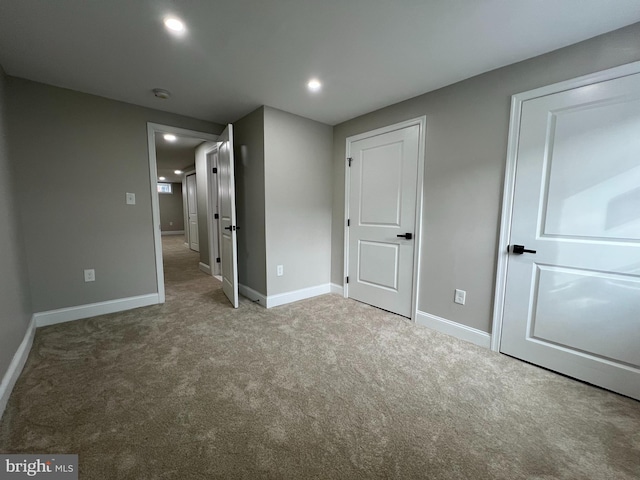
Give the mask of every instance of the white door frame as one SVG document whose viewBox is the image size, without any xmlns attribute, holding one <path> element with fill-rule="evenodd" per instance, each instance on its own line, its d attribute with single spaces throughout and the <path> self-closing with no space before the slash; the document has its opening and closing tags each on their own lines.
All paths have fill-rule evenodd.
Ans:
<svg viewBox="0 0 640 480">
<path fill-rule="evenodd" d="M 524 101 L 617 78 L 640 73 L 640 61 L 587 75 L 517 94 L 512 96 L 505 175 L 498 254 L 495 288 L 494 307 L 491 340 L 491 350 L 500 352 L 500 347 L 506 289 L 508 258 L 508 247 L 511 235 L 511 221 L 513 210 L 515 179 L 516 181 L 517 152 L 520 135 L 520 124 L 522 105 Z"/>
<path fill-rule="evenodd" d="M 155 143 L 155 133 L 170 133 L 180 136 L 201 139 L 204 141 L 217 141 L 218 135 L 149 122 L 147 122 L 147 133 L 149 164 L 149 171 L 152 211 L 153 232 L 156 263 L 156 277 L 158 296 L 158 303 L 165 303 L 165 298 L 164 277 L 162 251 L 159 204 L 159 195 L 157 189 L 157 163 Z"/>
<path fill-rule="evenodd" d="M 182 186 L 183 206 L 183 210 L 185 238 L 185 246 L 189 247 L 190 243 L 189 219 L 188 206 L 188 202 L 187 181 L 186 179 L 189 175 L 196 174 L 196 170 L 195 169 L 186 171 L 182 174 Z"/>
<path fill-rule="evenodd" d="M 419 290 L 420 264 L 421 260 L 422 217 L 423 201 L 425 157 L 426 128 L 426 115 L 416 118 L 352 136 L 346 138 L 345 181 L 344 250 L 343 281 L 343 296 L 348 299 L 348 285 L 345 280 L 348 275 L 349 257 L 349 228 L 346 223 L 349 217 L 350 171 L 348 159 L 351 155 L 351 143 L 374 136 L 383 134 L 413 126 L 419 126 L 418 167 L 418 172 L 416 198 L 416 213 L 414 231 L 414 253 L 411 302 L 411 321 L 416 322 L 418 306 L 417 298 Z"/>
</svg>

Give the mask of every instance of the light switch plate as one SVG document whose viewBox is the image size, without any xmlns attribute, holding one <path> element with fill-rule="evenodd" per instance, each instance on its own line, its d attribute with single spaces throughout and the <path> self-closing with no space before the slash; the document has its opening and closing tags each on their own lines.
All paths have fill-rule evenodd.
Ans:
<svg viewBox="0 0 640 480">
<path fill-rule="evenodd" d="M 136 204 L 135 193 L 126 193 L 126 204 L 129 205 L 134 205 Z"/>
<path fill-rule="evenodd" d="M 87 282 L 91 282 L 95 281 L 95 270 L 93 269 L 85 269 L 84 272 L 84 281 Z"/>
</svg>

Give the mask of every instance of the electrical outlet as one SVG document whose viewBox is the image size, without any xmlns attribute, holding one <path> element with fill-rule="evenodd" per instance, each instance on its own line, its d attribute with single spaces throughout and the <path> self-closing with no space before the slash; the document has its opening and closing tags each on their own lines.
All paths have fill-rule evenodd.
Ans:
<svg viewBox="0 0 640 480">
<path fill-rule="evenodd" d="M 94 282 L 95 280 L 95 270 L 93 269 L 85 269 L 84 272 L 84 281 L 87 282 Z"/>
<path fill-rule="evenodd" d="M 277 276 L 283 276 L 284 272 L 284 268 L 283 265 L 277 265 Z"/>
<path fill-rule="evenodd" d="M 464 305 L 466 300 L 466 291 L 458 289 L 455 290 L 454 302 L 458 304 Z"/>
<path fill-rule="evenodd" d="M 135 193 L 126 193 L 126 204 L 129 205 L 134 205 L 136 204 Z"/>
</svg>

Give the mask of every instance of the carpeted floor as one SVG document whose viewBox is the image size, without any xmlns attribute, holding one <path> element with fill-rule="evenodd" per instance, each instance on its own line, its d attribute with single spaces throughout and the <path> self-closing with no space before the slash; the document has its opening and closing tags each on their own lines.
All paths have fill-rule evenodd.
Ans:
<svg viewBox="0 0 640 480">
<path fill-rule="evenodd" d="M 0 452 L 79 453 L 81 479 L 378 479 L 640 479 L 640 402 L 574 381 L 410 323 L 391 314 L 332 294 L 268 310 L 241 297 L 240 309 L 231 309 L 216 280 L 198 271 L 198 256 L 184 247 L 180 238 L 165 239 L 166 304 L 38 329 L 31 354 L 0 424 Z"/>
</svg>

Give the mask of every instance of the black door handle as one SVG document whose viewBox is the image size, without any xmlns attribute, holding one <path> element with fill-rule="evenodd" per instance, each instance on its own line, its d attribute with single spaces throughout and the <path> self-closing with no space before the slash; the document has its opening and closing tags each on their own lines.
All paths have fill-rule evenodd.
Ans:
<svg viewBox="0 0 640 480">
<path fill-rule="evenodd" d="M 412 233 L 404 233 L 406 234 L 398 235 L 396 236 L 398 237 L 402 237 L 408 240 L 412 239 Z"/>
<path fill-rule="evenodd" d="M 536 250 L 524 249 L 526 248 L 522 245 L 513 245 L 512 248 L 512 253 L 520 255 L 524 253 L 528 253 L 537 254 Z"/>
<path fill-rule="evenodd" d="M 236 229 L 236 227 L 234 226 L 227 226 L 229 227 L 224 227 L 225 230 L 235 231 Z"/>
</svg>

